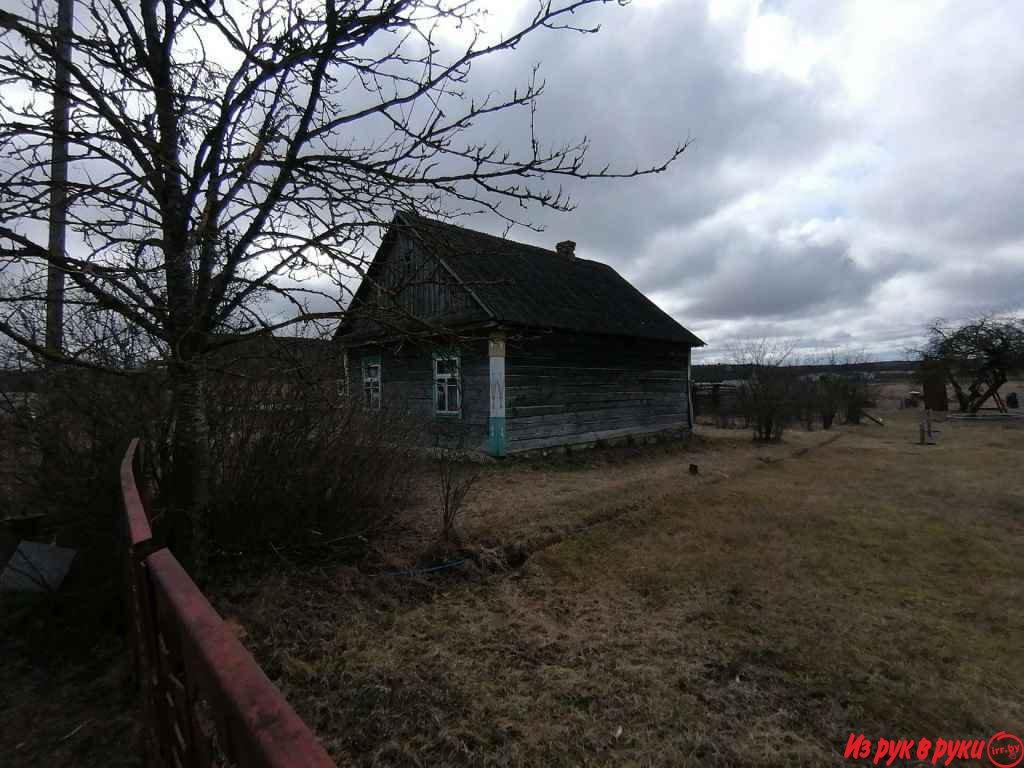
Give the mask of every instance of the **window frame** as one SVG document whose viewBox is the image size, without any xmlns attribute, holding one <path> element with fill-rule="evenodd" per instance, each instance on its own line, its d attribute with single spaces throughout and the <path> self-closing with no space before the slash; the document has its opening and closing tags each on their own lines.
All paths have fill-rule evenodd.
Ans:
<svg viewBox="0 0 1024 768">
<path fill-rule="evenodd" d="M 363 356 L 361 360 L 362 380 L 362 388 L 365 404 L 368 409 L 378 411 L 382 408 L 383 389 L 382 380 L 382 361 L 379 355 Z M 369 375 L 369 369 L 375 366 L 377 370 L 375 378 Z M 376 404 L 374 400 L 373 394 L 376 394 Z M 372 385 L 376 384 L 375 391 Z"/>
<path fill-rule="evenodd" d="M 432 356 L 432 395 L 433 409 L 435 416 L 449 418 L 461 417 L 463 401 L 461 356 L 458 350 L 449 352 L 434 352 Z M 450 371 L 439 373 L 438 368 L 438 362 L 454 361 L 456 369 L 454 373 Z M 457 406 L 454 410 L 450 408 L 450 389 L 453 383 L 458 400 Z M 438 385 L 444 381 L 444 398 L 445 410 L 439 409 L 439 396 Z"/>
</svg>

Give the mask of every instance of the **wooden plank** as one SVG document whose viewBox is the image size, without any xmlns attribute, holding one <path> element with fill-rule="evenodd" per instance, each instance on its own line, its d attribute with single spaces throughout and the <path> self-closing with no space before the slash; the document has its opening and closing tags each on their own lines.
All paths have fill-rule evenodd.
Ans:
<svg viewBox="0 0 1024 768">
<path fill-rule="evenodd" d="M 599 339 L 563 334 L 552 334 L 521 343 L 509 356 L 509 386 L 510 416 L 508 427 L 510 451 L 645 433 L 689 425 L 688 349 L 640 340 Z"/>
<path fill-rule="evenodd" d="M 554 443 L 549 439 L 509 440 L 507 449 L 509 454 L 539 449 L 592 443 L 602 440 L 609 440 L 633 436 L 643 436 L 663 433 L 670 434 L 689 429 L 686 421 L 678 423 L 645 427 L 634 427 L 615 429 L 606 429 L 566 436 Z"/>
<path fill-rule="evenodd" d="M 595 419 L 584 422 L 551 424 L 524 429 L 513 420 L 509 420 L 508 439 L 510 445 L 522 441 L 548 440 L 555 444 L 561 440 L 588 435 L 592 433 L 612 430 L 625 434 L 632 430 L 639 432 L 653 428 L 662 428 L 675 424 L 687 424 L 687 418 L 685 412 L 652 417 L 641 422 L 626 420 L 613 421 L 604 419 Z"/>
<path fill-rule="evenodd" d="M 152 542 L 152 532 L 148 516 L 140 493 L 135 480 L 134 467 L 140 443 L 139 438 L 133 438 L 121 462 L 120 472 L 121 497 L 127 524 L 127 531 L 132 549 L 149 546 Z"/>
<path fill-rule="evenodd" d="M 146 564 L 151 577 L 154 593 L 167 615 L 172 616 L 177 625 L 186 675 L 195 684 L 214 708 L 223 711 L 227 719 L 240 727 L 236 730 L 239 754 L 230 756 L 243 765 L 267 768 L 335 768 L 333 763 L 307 726 L 294 712 L 276 687 L 269 681 L 248 652 L 235 637 L 170 552 L 164 549 L 147 556 Z"/>
</svg>

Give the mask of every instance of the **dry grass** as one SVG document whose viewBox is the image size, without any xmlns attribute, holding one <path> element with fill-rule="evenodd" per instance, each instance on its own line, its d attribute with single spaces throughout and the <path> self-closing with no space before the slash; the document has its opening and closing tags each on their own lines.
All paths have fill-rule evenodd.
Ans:
<svg viewBox="0 0 1024 768">
<path fill-rule="evenodd" d="M 42 596 L 3 593 L 0 598 L 0 713 L 0 765 L 12 768 L 44 766 L 74 766 L 84 768 L 117 768 L 143 765 L 137 750 L 141 743 L 135 713 L 136 697 L 128 678 L 128 659 L 120 637 L 113 631 L 118 617 L 95 610 L 98 602 L 76 593 Z"/>
<path fill-rule="evenodd" d="M 841 440 L 821 445 L 832 433 L 788 432 L 783 446 L 754 447 L 747 433 L 706 431 L 691 445 L 591 453 L 562 466 L 518 462 L 488 471 L 467 514 L 463 534 L 489 551 L 501 543 L 522 542 L 533 554 L 522 569 L 475 568 L 422 578 L 372 576 L 353 568 L 284 572 L 224 588 L 218 606 L 238 619 L 246 642 L 342 765 L 842 765 L 841 749 L 851 730 L 884 737 L 983 737 L 1024 726 L 1020 552 L 1024 537 L 1024 490 L 1019 482 L 1024 430 L 997 425 L 945 425 L 940 446 L 917 447 L 914 414 L 891 413 L 887 427 L 840 428 Z M 397 564 L 429 538 L 434 522 L 426 487 L 403 537 L 376 565 Z M 690 461 L 702 466 L 698 477 L 687 474 Z"/>
</svg>

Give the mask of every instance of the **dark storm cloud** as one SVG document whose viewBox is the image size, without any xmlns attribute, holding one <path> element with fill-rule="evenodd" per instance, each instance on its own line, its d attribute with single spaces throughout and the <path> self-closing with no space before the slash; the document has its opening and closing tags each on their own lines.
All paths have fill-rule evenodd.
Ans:
<svg viewBox="0 0 1024 768">
<path fill-rule="evenodd" d="M 879 278 L 877 273 L 860 265 L 850 257 L 848 244 L 840 242 L 825 246 L 800 244 L 787 247 L 748 243 L 741 249 L 724 256 L 719 266 L 709 278 L 693 285 L 699 297 L 687 310 L 688 314 L 701 318 L 806 316 L 809 310 L 826 306 L 847 305 L 863 301 Z"/>
<path fill-rule="evenodd" d="M 777 75 L 755 75 L 742 67 L 742 40 L 730 31 L 716 28 L 700 4 L 666 3 L 655 8 L 601 9 L 580 22 L 604 21 L 600 35 L 583 36 L 544 32 L 515 52 L 517 67 L 510 70 L 507 59 L 495 59 L 476 69 L 474 85 L 482 93 L 508 88 L 515 71 L 540 61 L 547 86 L 537 117 L 538 132 L 549 142 L 566 141 L 586 135 L 591 141 L 593 162 L 625 170 L 661 160 L 678 144 L 692 138 L 691 148 L 669 173 L 626 182 L 576 182 L 566 187 L 580 206 L 570 217 L 539 211 L 530 222 L 547 226 L 551 234 L 546 238 L 526 237 L 544 245 L 569 236 L 577 240 L 586 254 L 621 266 L 628 265 L 660 231 L 702 219 L 748 190 L 750 184 L 772 179 L 792 164 L 813 161 L 843 128 L 821 108 L 821 95 Z M 488 137 L 515 146 L 523 126 L 511 121 Z"/>
<path fill-rule="evenodd" d="M 1024 10 L 1009 3 L 927 6 L 775 0 L 750 4 L 722 20 L 698 2 L 641 3 L 626 9 L 604 9 L 580 21 L 601 20 L 604 30 L 596 37 L 543 33 L 508 57 L 477 68 L 473 85 L 484 90 L 507 88 L 515 75 L 539 60 L 548 86 L 536 121 L 545 141 L 590 136 L 595 158 L 628 167 L 655 161 L 681 139 L 696 140 L 677 166 L 664 175 L 627 182 L 573 184 L 568 188 L 579 204 L 573 214 L 530 213 L 531 223 L 548 227 L 542 235 L 514 229 L 511 236 L 548 246 L 563 238 L 575 239 L 582 256 L 610 262 L 673 314 L 713 342 L 766 334 L 896 354 L 910 345 L 928 320 L 940 314 L 954 317 L 983 309 L 1018 310 L 1024 306 L 1024 217 L 1019 212 L 1024 180 L 1024 147 L 1017 138 L 1024 119 L 1024 102 L 1014 97 L 1024 86 L 1024 52 L 1013 33 L 1024 21 Z M 488 128 L 490 138 L 515 144 L 522 124 L 512 121 Z M 767 21 L 780 37 L 758 41 Z M 496 223 L 482 216 L 471 223 L 501 232 Z"/>
</svg>

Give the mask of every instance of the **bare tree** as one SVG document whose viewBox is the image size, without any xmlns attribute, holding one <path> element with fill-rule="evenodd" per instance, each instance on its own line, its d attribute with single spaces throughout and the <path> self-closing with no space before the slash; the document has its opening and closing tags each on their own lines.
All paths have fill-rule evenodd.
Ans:
<svg viewBox="0 0 1024 768">
<path fill-rule="evenodd" d="M 232 340 L 302 322 L 336 319 L 344 312 L 352 279 L 365 273 L 367 247 L 395 208 L 442 216 L 489 211 L 515 223 L 508 210 L 541 206 L 565 212 L 574 205 L 560 190 L 539 186 L 544 180 L 630 177 L 664 171 L 687 148 L 684 142 L 653 166 L 616 171 L 587 162 L 588 141 L 546 146 L 533 130 L 536 103 L 545 86 L 536 75 L 510 95 L 471 99 L 466 89 L 475 61 L 517 47 L 531 34 L 546 29 L 592 33 L 598 28 L 577 26 L 578 11 L 610 0 L 543 1 L 521 27 L 499 40 L 486 37 L 476 0 L 327 0 L 321 4 L 292 0 L 138 0 L 97 0 L 81 5 L 68 59 L 52 33 L 53 10 L 41 0 L 27 0 L 25 13 L 0 12 L 0 270 L 11 276 L 0 302 L 0 332 L 39 356 L 98 365 L 73 349 L 58 356 L 20 322 L 24 303 L 45 301 L 46 269 L 54 266 L 67 277 L 67 312 L 102 310 L 145 334 L 167 367 L 175 414 L 171 531 L 182 542 L 202 523 L 209 500 L 210 463 L 203 360 L 233 330 Z M 48 215 L 51 94 L 59 61 L 68 73 L 70 168 L 67 185 L 69 254 L 52 253 L 39 238 Z M 519 154 L 487 141 L 485 131 L 515 109 L 526 114 L 525 151 Z M 268 317 L 259 304 L 271 297 L 292 308 L 288 315 Z M 443 32 L 456 27 L 469 34 L 463 47 L 455 49 Z M 312 302 L 330 305 L 330 311 L 312 311 Z"/>
<path fill-rule="evenodd" d="M 921 353 L 922 361 L 929 365 L 941 367 L 956 396 L 961 411 L 975 413 L 992 397 L 998 397 L 999 390 L 1011 374 L 1024 368 L 1024 319 L 1015 317 L 1001 317 L 984 315 L 959 325 L 954 325 L 937 319 L 928 330 L 928 341 Z"/>
</svg>

